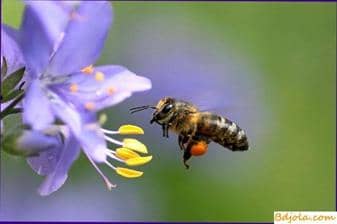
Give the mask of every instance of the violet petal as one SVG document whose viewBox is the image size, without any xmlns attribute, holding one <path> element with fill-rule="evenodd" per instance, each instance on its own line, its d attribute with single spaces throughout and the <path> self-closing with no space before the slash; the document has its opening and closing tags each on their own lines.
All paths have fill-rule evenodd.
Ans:
<svg viewBox="0 0 337 224">
<path fill-rule="evenodd" d="M 50 124 L 54 121 L 54 116 L 51 110 L 50 106 L 50 102 L 46 94 L 46 90 L 42 89 L 41 85 L 39 80 L 34 80 L 28 88 L 23 102 L 24 111 L 23 112 L 23 122 L 30 125 L 33 129 L 37 130 L 41 130 L 46 128 Z"/>
<path fill-rule="evenodd" d="M 94 69 L 93 74 L 76 73 L 65 83 L 61 85 L 55 86 L 55 91 L 61 94 L 79 108 L 83 108 L 86 103 L 90 102 L 94 103 L 94 112 L 119 103 L 131 96 L 133 92 L 144 91 L 151 88 L 151 81 L 144 77 L 136 75 L 122 66 L 109 65 L 107 66 L 99 66 Z M 98 80 L 95 77 L 97 72 L 104 76 L 104 80 Z M 72 85 L 77 85 L 78 91 L 70 91 Z"/>
<path fill-rule="evenodd" d="M 38 154 L 45 150 L 48 150 L 54 147 L 58 147 L 61 142 L 61 139 L 59 135 L 49 135 L 40 131 L 31 130 L 27 130 L 23 132 L 23 133 L 16 141 L 17 146 L 21 151 L 21 149 L 30 153 Z M 39 167 L 31 167 L 37 172 L 38 172 Z M 44 169 L 40 172 L 44 173 L 45 169 Z"/>
<path fill-rule="evenodd" d="M 25 66 L 23 55 L 18 45 L 14 39 L 5 31 L 7 30 L 2 28 L 4 27 L 1 27 L 1 66 L 2 64 L 2 57 L 5 57 L 7 62 L 7 74 L 10 74 L 20 68 L 24 66 Z"/>
<path fill-rule="evenodd" d="M 31 68 L 34 76 L 40 76 L 41 74 L 46 68 L 56 43 L 57 43 L 62 36 L 62 34 L 69 19 L 68 13 L 52 1 L 27 1 L 23 17 L 23 21 L 20 30 L 20 46 L 22 47 L 25 58 L 28 64 Z"/>
<path fill-rule="evenodd" d="M 107 156 L 105 155 L 106 143 L 104 137 L 99 125 L 96 121 L 95 114 L 88 111 L 85 111 L 79 108 L 74 107 L 74 105 L 67 103 L 70 101 L 64 101 L 56 94 L 54 94 L 50 97 L 53 97 L 51 104 L 52 109 L 56 116 L 62 120 L 70 129 L 76 138 L 80 143 L 82 147 L 88 156 L 92 157 L 92 159 L 98 162 L 103 162 Z"/>
<path fill-rule="evenodd" d="M 80 69 L 93 63 L 97 60 L 101 52 L 111 24 L 112 22 L 112 10 L 111 3 L 107 2 L 91 2 L 82 2 L 78 9 L 72 13 L 71 18 L 72 18 L 66 29 L 64 38 L 52 60 L 49 66 L 48 71 L 49 74 L 58 75 L 66 75 L 80 70 Z"/>
<path fill-rule="evenodd" d="M 77 158 L 80 152 L 80 147 L 76 139 L 73 135 L 69 135 L 71 136 L 66 137 L 63 147 L 59 148 L 56 152 L 55 149 L 51 154 L 47 155 L 47 161 L 50 161 L 50 159 L 56 159 L 54 168 L 52 172 L 48 174 L 43 182 L 40 186 L 38 190 L 39 194 L 43 196 L 46 196 L 54 192 L 60 188 L 65 182 L 68 176 L 68 171 L 73 163 Z"/>
</svg>

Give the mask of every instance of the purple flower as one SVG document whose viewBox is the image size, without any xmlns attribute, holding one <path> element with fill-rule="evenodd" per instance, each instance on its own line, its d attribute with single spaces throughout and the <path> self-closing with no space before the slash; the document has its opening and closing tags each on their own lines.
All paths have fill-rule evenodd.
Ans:
<svg viewBox="0 0 337 224">
<path fill-rule="evenodd" d="M 141 172 L 113 166 L 107 159 L 112 158 L 131 165 L 138 165 L 150 160 L 150 157 L 141 157 L 130 149 L 137 150 L 143 153 L 147 153 L 146 146 L 133 139 L 125 139 L 122 143 L 105 135 L 110 134 L 143 133 L 140 128 L 132 126 L 123 126 L 117 131 L 102 130 L 96 120 L 96 111 L 116 104 L 131 96 L 133 92 L 148 90 L 151 86 L 151 82 L 146 78 L 136 75 L 122 66 L 112 65 L 99 66 L 95 67 L 93 65 L 98 58 L 102 49 L 112 22 L 112 9 L 109 2 L 87 2 L 71 3 L 55 1 L 27 1 L 22 24 L 17 37 L 29 69 L 29 74 L 32 80 L 27 90 L 23 104 L 24 108 L 23 121 L 37 131 L 45 131 L 57 119 L 61 120 L 70 130 L 69 134 L 65 135 L 65 142 L 60 141 L 35 158 L 28 159 L 33 169 L 48 176 L 39 192 L 44 195 L 49 194 L 58 189 L 64 183 L 68 169 L 78 153 L 79 146 L 81 146 L 88 159 L 102 176 L 109 188 L 113 186 L 102 173 L 95 163 L 104 163 L 114 169 L 117 173 L 127 177 L 135 177 L 141 175 Z M 125 147 L 118 151 L 108 149 L 106 141 Z M 33 135 L 24 139 L 24 144 L 29 144 L 38 138 Z M 54 159 L 49 165 L 48 157 L 51 152 Z M 44 169 L 44 164 L 48 164 L 48 168 Z"/>
</svg>

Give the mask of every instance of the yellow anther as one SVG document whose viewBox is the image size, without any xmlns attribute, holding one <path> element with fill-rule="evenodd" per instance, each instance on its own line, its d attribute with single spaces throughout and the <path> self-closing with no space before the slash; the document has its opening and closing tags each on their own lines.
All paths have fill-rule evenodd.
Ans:
<svg viewBox="0 0 337 224">
<path fill-rule="evenodd" d="M 144 133 L 143 129 L 137 126 L 133 125 L 122 125 L 118 130 L 119 134 L 144 134 Z"/>
<path fill-rule="evenodd" d="M 127 138 L 123 140 L 123 147 L 134 150 L 135 151 L 143 153 L 147 153 L 148 152 L 146 146 L 142 143 L 135 139 Z"/>
<path fill-rule="evenodd" d="M 112 95 L 117 91 L 115 87 L 110 86 L 110 87 L 107 88 L 107 94 L 111 96 Z"/>
<path fill-rule="evenodd" d="M 98 81 L 104 81 L 105 76 L 104 73 L 97 71 L 95 74 L 95 80 Z"/>
<path fill-rule="evenodd" d="M 152 160 L 152 156 L 147 156 L 145 157 L 139 157 L 131 158 L 125 161 L 125 163 L 129 166 L 136 166 L 145 164 L 151 161 Z"/>
<path fill-rule="evenodd" d="M 86 67 L 85 66 L 82 70 L 81 68 L 81 72 L 82 72 L 86 74 L 92 74 L 94 70 L 93 65 L 90 65 Z"/>
<path fill-rule="evenodd" d="M 126 160 L 139 157 L 141 156 L 137 153 L 129 149 L 125 148 L 117 148 L 116 151 L 116 156 L 121 159 Z"/>
<path fill-rule="evenodd" d="M 78 85 L 76 84 L 71 84 L 69 88 L 72 93 L 73 91 L 73 93 L 78 91 Z"/>
<path fill-rule="evenodd" d="M 117 174 L 118 174 L 124 177 L 129 178 L 134 178 L 142 176 L 143 172 L 139 171 L 126 168 L 118 167 L 116 169 Z"/>
<path fill-rule="evenodd" d="M 84 105 L 85 109 L 89 110 L 90 111 L 94 110 L 95 108 L 95 104 L 92 102 L 86 102 Z"/>
</svg>

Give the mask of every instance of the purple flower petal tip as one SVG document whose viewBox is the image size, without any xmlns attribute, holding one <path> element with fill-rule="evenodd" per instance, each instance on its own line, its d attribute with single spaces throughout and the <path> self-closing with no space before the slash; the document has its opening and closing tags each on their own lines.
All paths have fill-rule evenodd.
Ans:
<svg viewBox="0 0 337 224">
<path fill-rule="evenodd" d="M 60 135 L 53 136 L 58 140 L 58 144 L 48 148 L 35 157 L 31 157 L 27 159 L 28 164 L 40 175 L 47 176 L 41 185 L 38 190 L 39 194 L 44 196 L 52 193 L 58 189 L 63 185 L 67 178 L 67 173 L 71 166 L 74 161 L 78 156 L 80 151 L 80 147 L 75 137 L 69 133 L 68 134 L 69 130 L 65 129 L 63 135 L 64 140 L 62 142 Z"/>
<path fill-rule="evenodd" d="M 1 29 L 1 67 L 2 65 L 2 57 L 5 57 L 7 62 L 7 74 L 10 74 L 20 68 L 26 65 L 25 64 L 25 63 L 23 54 L 18 44 L 15 40 L 16 36 L 16 31 L 13 29 L 6 27 L 5 28 L 2 24 Z"/>
</svg>

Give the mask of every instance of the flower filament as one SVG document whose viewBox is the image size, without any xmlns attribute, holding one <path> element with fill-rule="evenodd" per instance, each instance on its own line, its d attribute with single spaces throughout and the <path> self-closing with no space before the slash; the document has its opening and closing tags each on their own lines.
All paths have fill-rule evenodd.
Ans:
<svg viewBox="0 0 337 224">
<path fill-rule="evenodd" d="M 142 134 L 144 133 L 143 129 L 137 126 L 131 125 L 122 125 L 119 129 L 115 131 L 104 129 L 102 127 L 101 131 L 104 133 L 104 137 L 107 142 L 120 146 L 114 150 L 106 148 L 104 153 L 108 158 L 103 162 L 112 169 L 118 174 L 124 177 L 129 178 L 136 178 L 142 176 L 143 172 L 136 170 L 131 169 L 112 165 L 108 159 L 112 159 L 125 164 L 128 166 L 137 166 L 145 164 L 152 160 L 152 156 L 142 156 L 138 153 L 147 154 L 148 153 L 146 146 L 138 140 L 130 138 L 126 138 L 122 141 L 117 140 L 107 135 L 113 135 L 120 134 L 118 135 L 133 134 Z M 101 175 L 109 190 L 110 190 L 117 185 L 112 184 L 108 179 L 89 156 L 87 155 L 90 161 L 98 172 Z"/>
</svg>

